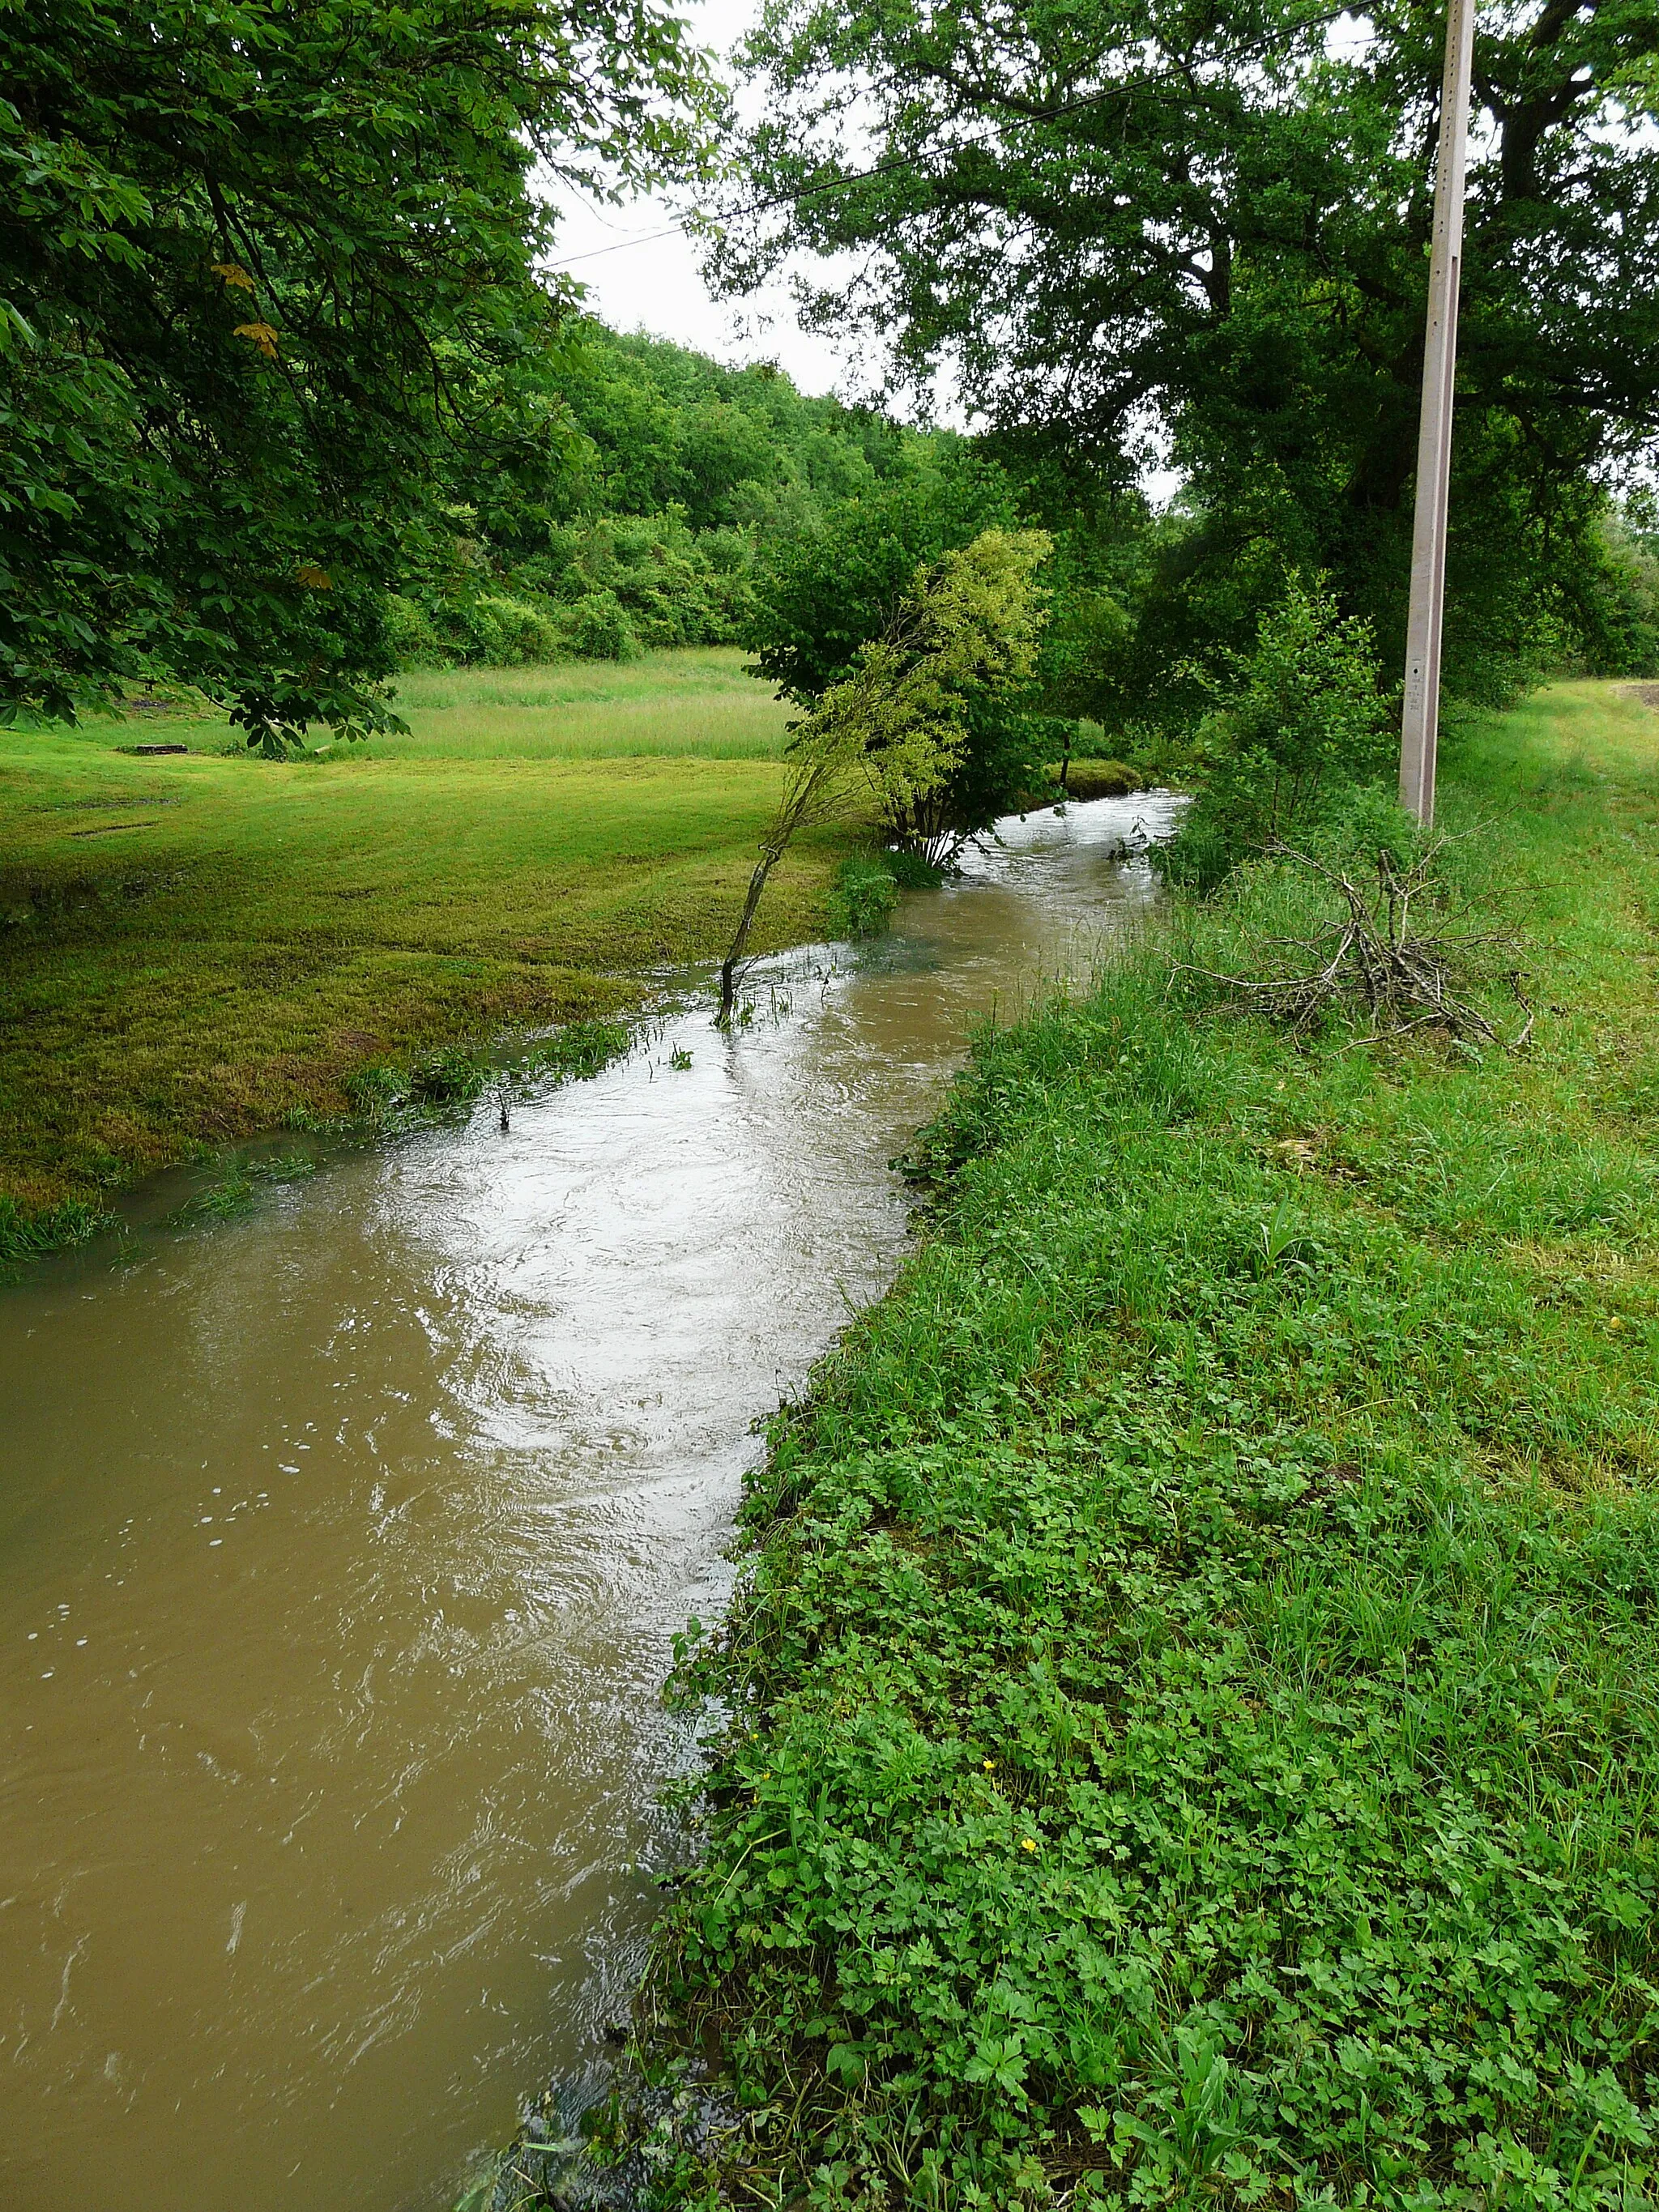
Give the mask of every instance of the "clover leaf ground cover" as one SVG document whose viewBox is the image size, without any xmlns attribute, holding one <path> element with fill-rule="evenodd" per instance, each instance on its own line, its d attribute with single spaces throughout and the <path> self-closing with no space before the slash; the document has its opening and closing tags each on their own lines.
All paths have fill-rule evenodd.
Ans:
<svg viewBox="0 0 1659 2212">
<path fill-rule="evenodd" d="M 1604 687 L 1582 686 L 1465 733 L 1447 766 L 1455 868 L 1524 928 L 1537 1027 L 1523 1056 L 1357 1046 L 1334 1031 L 1306 1048 L 1182 1001 L 1157 940 L 1108 972 L 1092 994 L 987 1038 L 917 1154 L 936 1200 L 919 1254 L 776 1425 L 744 1512 L 746 1570 L 723 1632 L 692 1641 L 677 1690 L 717 1701 L 699 1856 L 665 1918 L 638 2017 L 638 2063 L 671 2097 L 635 2106 L 634 2146 L 650 2200 L 672 2204 L 1635 2207 L 1658 2191 L 1659 1406 L 1653 960 L 1659 952 L 1659 720 Z M 1214 963 L 1301 894 L 1261 877 L 1176 927 Z"/>
</svg>

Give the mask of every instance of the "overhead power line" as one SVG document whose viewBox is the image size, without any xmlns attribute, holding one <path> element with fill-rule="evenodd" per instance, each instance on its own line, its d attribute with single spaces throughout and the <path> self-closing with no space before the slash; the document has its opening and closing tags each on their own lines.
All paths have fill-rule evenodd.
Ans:
<svg viewBox="0 0 1659 2212">
<path fill-rule="evenodd" d="M 1060 119 L 1129 93 L 1187 76 L 1187 66 L 1175 65 L 1041 109 L 1025 112 L 939 149 L 954 152 L 988 143 L 1012 122 L 1038 124 Z M 902 155 L 792 192 L 753 202 L 720 219 L 729 222 L 741 221 L 916 167 L 916 156 Z M 565 257 L 558 265 L 565 267 L 685 234 L 683 222 L 658 231 Z M 1278 49 L 1260 45 L 1223 52 L 1206 57 L 1202 67 L 1264 59 Z M 1327 27 L 1344 16 L 1364 11 L 1355 0 L 1305 19 L 1298 28 L 1304 31 Z M 1376 33 L 1359 43 L 1374 44 Z"/>
</svg>

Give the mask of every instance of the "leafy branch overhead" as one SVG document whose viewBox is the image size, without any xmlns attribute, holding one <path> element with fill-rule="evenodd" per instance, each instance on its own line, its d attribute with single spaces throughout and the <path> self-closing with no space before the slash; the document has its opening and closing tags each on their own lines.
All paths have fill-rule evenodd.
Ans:
<svg viewBox="0 0 1659 2212">
<path fill-rule="evenodd" d="M 270 0 L 163 0 L 137 15 L 107 0 L 56 0 L 49 9 L 0 8 L 0 705 L 63 713 L 126 675 L 159 667 L 234 701 L 252 739 L 277 743 L 313 718 L 355 726 L 385 719 L 372 684 L 392 669 L 386 594 L 434 517 L 440 453 L 475 434 L 481 409 L 512 403 L 514 383 L 556 334 L 562 296 L 539 276 L 549 220 L 530 187 L 532 163 L 600 190 L 683 173 L 702 161 L 709 82 L 678 20 L 650 0 L 507 0 L 481 9 L 468 0 L 324 0 L 297 9 Z M 562 432 L 553 422 L 540 429 L 541 465 L 557 464 Z"/>
<path fill-rule="evenodd" d="M 1133 435 L 1137 408 L 1229 397 L 1251 415 L 1274 401 L 1248 388 L 1278 351 L 1284 406 L 1320 359 L 1351 380 L 1358 441 L 1393 440 L 1393 386 L 1408 394 L 1420 318 L 1443 18 L 1432 11 L 1384 11 L 1359 36 L 1333 39 L 1331 9 L 1285 0 L 1243 12 L 1093 0 L 1059 9 L 770 0 L 744 51 L 748 70 L 772 95 L 745 137 L 743 196 L 722 241 L 719 265 L 734 288 L 758 280 L 793 250 L 875 249 L 822 276 L 814 297 L 822 320 L 867 312 L 892 349 L 896 374 L 924 382 L 940 358 L 961 349 L 964 386 L 998 422 L 1080 422 L 1097 441 Z M 1659 32 L 1650 11 L 1607 0 L 1529 2 L 1480 16 L 1475 54 L 1476 95 L 1490 128 L 1473 170 L 1465 362 L 1473 396 L 1482 401 L 1510 377 L 1540 406 L 1595 407 L 1614 419 L 1653 423 L 1656 274 L 1643 222 L 1659 150 L 1626 119 L 1651 83 Z"/>
</svg>

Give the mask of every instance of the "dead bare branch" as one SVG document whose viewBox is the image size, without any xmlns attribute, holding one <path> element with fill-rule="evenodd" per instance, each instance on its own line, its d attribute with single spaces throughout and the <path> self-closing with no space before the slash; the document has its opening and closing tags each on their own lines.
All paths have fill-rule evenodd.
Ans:
<svg viewBox="0 0 1659 2212">
<path fill-rule="evenodd" d="M 1251 977 L 1177 962 L 1171 971 L 1199 978 L 1230 995 L 1240 1008 L 1262 1012 L 1301 1034 L 1311 1030 L 1332 1009 L 1344 1005 L 1361 1012 L 1370 1040 L 1438 1028 L 1453 1038 L 1519 1050 L 1531 1036 L 1534 1017 L 1522 994 L 1519 971 L 1510 970 L 1507 978 L 1528 1019 L 1516 1036 L 1507 1040 L 1468 995 L 1478 972 L 1498 949 L 1513 949 L 1514 939 L 1498 931 L 1425 930 L 1413 921 L 1413 903 L 1443 903 L 1446 889 L 1437 865 L 1445 841 L 1437 839 L 1407 867 L 1385 848 L 1377 853 L 1376 890 L 1364 888 L 1340 869 L 1279 842 L 1267 847 L 1268 855 L 1305 871 L 1331 888 L 1342 908 L 1310 937 L 1266 939 L 1283 955 L 1299 955 L 1292 971 Z"/>
</svg>

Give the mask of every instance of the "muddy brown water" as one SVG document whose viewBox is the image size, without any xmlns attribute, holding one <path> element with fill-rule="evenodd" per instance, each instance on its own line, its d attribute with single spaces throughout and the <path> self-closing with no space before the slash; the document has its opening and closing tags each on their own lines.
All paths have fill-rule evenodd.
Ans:
<svg viewBox="0 0 1659 2212">
<path fill-rule="evenodd" d="M 895 936 L 857 963 L 819 948 L 757 973 L 751 1025 L 723 1041 L 693 1007 L 603 1075 L 519 1108 L 504 1138 L 488 1105 L 468 1123 L 334 1160 L 235 1220 L 58 1260 L 0 1292 L 0 2198 L 4 2212 L 118 2202 L 125 2212 L 438 2212 L 543 2081 L 593 2075 L 639 1966 L 665 1841 L 654 1792 L 691 1754 L 659 1697 L 675 1630 L 719 1612 L 729 1583 L 723 1553 L 757 1419 L 796 1387 L 848 1314 L 887 1284 L 904 1248 L 908 1199 L 887 1160 L 937 1104 L 975 1017 L 1088 963 L 1153 894 L 1146 867 L 1110 858 L 1132 825 L 1166 826 L 1172 802 L 1154 795 L 1012 822 L 960 884 L 903 900 Z"/>
</svg>

